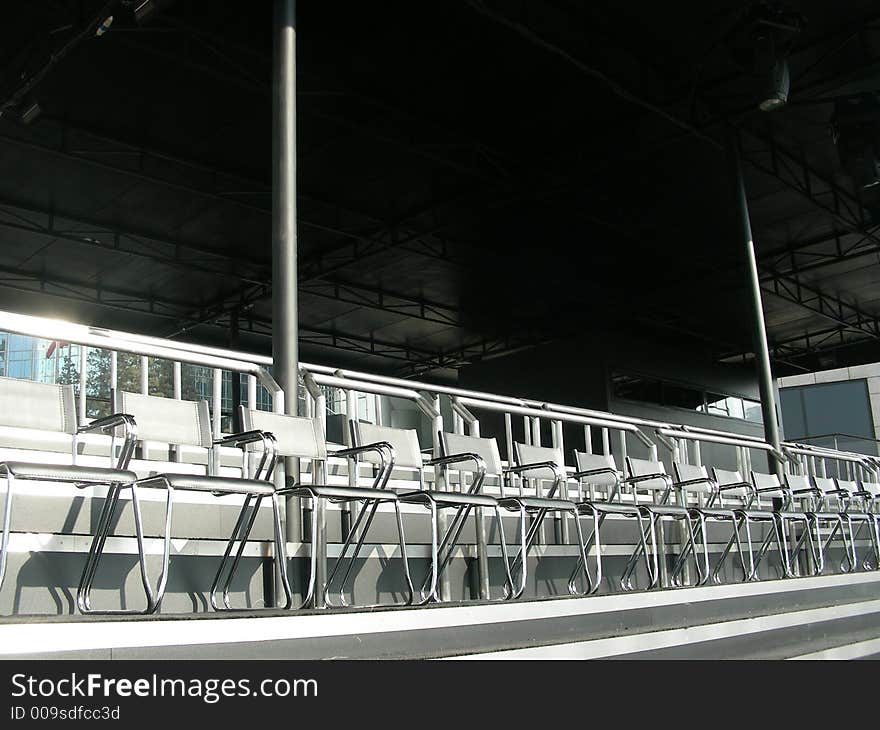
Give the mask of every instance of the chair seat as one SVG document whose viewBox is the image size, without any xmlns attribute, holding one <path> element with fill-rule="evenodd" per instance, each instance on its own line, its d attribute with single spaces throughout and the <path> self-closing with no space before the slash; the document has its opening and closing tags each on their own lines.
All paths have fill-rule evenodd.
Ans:
<svg viewBox="0 0 880 730">
<path fill-rule="evenodd" d="M 87 466 L 73 465 L 48 464 L 25 462 L 9 461 L 0 463 L 0 474 L 4 470 L 18 478 L 98 484 L 125 483 L 129 484 L 137 481 L 137 475 L 133 472 L 125 470 Z"/>
<path fill-rule="evenodd" d="M 641 508 L 633 504 L 625 504 L 621 503 L 597 501 L 593 502 L 586 501 L 578 504 L 585 509 L 589 509 L 592 505 L 599 513 L 614 514 L 621 514 L 634 516 L 641 512 Z"/>
<path fill-rule="evenodd" d="M 842 513 L 832 512 L 810 512 L 809 515 L 814 518 L 821 520 L 836 520 L 840 519 L 843 515 Z M 849 516 L 856 518 L 855 512 L 854 514 Z"/>
<path fill-rule="evenodd" d="M 561 510 L 570 511 L 576 508 L 577 504 L 569 500 L 543 497 L 519 496 L 514 497 L 506 497 L 498 499 L 498 504 L 507 509 L 519 509 L 520 505 L 528 510 L 539 509 L 544 509 L 552 511 L 559 511 Z"/>
<path fill-rule="evenodd" d="M 658 505 L 646 504 L 644 506 L 646 510 L 654 514 L 661 516 L 682 517 L 686 517 L 690 514 L 691 510 L 688 508 L 676 505 Z"/>
<path fill-rule="evenodd" d="M 323 497 L 337 502 L 361 500 L 398 501 L 398 495 L 391 490 L 362 487 L 358 487 L 322 485 L 307 485 L 302 484 L 278 490 L 280 494 L 290 494 L 309 497 Z"/>
<path fill-rule="evenodd" d="M 186 474 L 160 474 L 139 480 L 137 485 L 147 487 L 164 487 L 167 483 L 173 489 L 188 491 L 198 491 L 222 494 L 248 494 L 262 496 L 271 496 L 275 491 L 274 485 L 265 481 L 230 477 L 205 476 Z"/>
<path fill-rule="evenodd" d="M 785 511 L 781 512 L 758 510 L 736 510 L 737 514 L 744 514 L 751 520 L 771 520 L 777 517 L 787 520 L 807 520 L 807 513 Z"/>
<path fill-rule="evenodd" d="M 398 495 L 402 502 L 425 502 L 432 501 L 438 504 L 455 506 L 464 505 L 495 507 L 499 501 L 487 495 L 428 490 L 419 490 Z"/>
<path fill-rule="evenodd" d="M 720 519 L 731 520 L 735 519 L 735 510 L 731 509 L 704 507 L 695 508 L 695 510 L 703 514 L 704 517 L 714 519 Z"/>
</svg>

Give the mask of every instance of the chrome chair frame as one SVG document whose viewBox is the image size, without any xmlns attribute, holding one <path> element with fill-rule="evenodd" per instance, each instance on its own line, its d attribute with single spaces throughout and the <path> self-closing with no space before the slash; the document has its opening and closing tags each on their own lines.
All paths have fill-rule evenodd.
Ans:
<svg viewBox="0 0 880 730">
<path fill-rule="evenodd" d="M 311 498 L 315 502 L 311 513 L 310 575 L 306 594 L 299 608 L 315 604 L 315 597 L 320 523 L 319 516 L 321 512 L 318 505 L 320 501 L 335 503 L 363 502 L 355 521 L 349 530 L 338 558 L 323 585 L 323 593 L 327 607 L 334 608 L 348 606 L 345 597 L 345 587 L 380 503 L 390 503 L 395 511 L 406 589 L 406 598 L 402 605 L 411 605 L 414 599 L 414 589 L 409 568 L 404 528 L 398 495 L 386 487 L 394 466 L 394 447 L 385 441 L 329 452 L 328 456 L 346 458 L 372 452 L 378 454 L 381 462 L 379 472 L 370 488 L 317 485 L 291 485 L 278 490 L 277 494 Z M 333 604 L 329 598 L 333 582 L 361 525 L 365 521 L 364 526 L 360 533 L 352 555 L 348 558 L 339 591 L 340 604 Z M 378 607 L 374 605 L 363 608 Z"/>
<path fill-rule="evenodd" d="M 568 589 L 571 595 L 588 595 L 596 590 L 593 586 L 592 578 L 587 567 L 587 549 L 580 520 L 583 509 L 577 502 L 553 497 L 567 478 L 564 468 L 555 462 L 549 461 L 521 464 L 505 467 L 503 476 L 521 475 L 527 471 L 547 469 L 554 475 L 553 484 L 546 496 L 540 495 L 541 489 L 540 482 L 549 480 L 536 477 L 538 483 L 536 496 L 504 496 L 498 500 L 500 506 L 505 510 L 519 512 L 519 525 L 520 547 L 510 566 L 509 574 L 512 578 L 520 570 L 520 579 L 518 587 L 514 587 L 512 580 L 504 593 L 508 599 L 518 599 L 524 593 L 527 581 L 527 567 L 528 551 L 533 545 L 539 529 L 548 513 L 570 513 L 574 519 L 579 548 L 578 565 L 582 567 L 587 586 L 585 592 L 578 591 L 575 580 L 569 580 Z M 532 521 L 527 530 L 526 525 L 529 515 L 532 515 Z M 521 445 L 516 443 L 517 456 Z M 594 521 L 598 517 L 594 514 Z"/>
<path fill-rule="evenodd" d="M 839 491 L 838 496 L 839 504 L 843 506 L 842 517 L 846 520 L 849 530 L 849 539 L 850 549 L 846 562 L 841 564 L 841 570 L 848 572 L 854 571 L 860 567 L 864 570 L 875 570 L 880 569 L 880 516 L 871 511 L 871 500 L 880 498 L 880 488 L 877 496 L 873 496 L 871 492 L 865 488 L 865 482 L 858 482 L 836 478 L 834 482 Z M 873 551 L 874 565 L 872 566 L 867 558 L 860 561 L 858 554 L 857 541 L 865 526 L 869 526 L 869 536 Z M 861 501 L 863 510 L 854 510 L 853 507 Z M 853 529 L 853 523 L 858 523 L 858 529 Z M 851 485 L 851 489 L 842 485 Z"/>
<path fill-rule="evenodd" d="M 794 496 L 789 488 L 781 482 L 768 487 L 759 487 L 757 481 L 759 473 L 752 470 L 753 497 L 749 507 L 737 510 L 746 529 L 748 544 L 748 551 L 751 569 L 749 581 L 758 581 L 757 571 L 768 550 L 775 536 L 779 552 L 783 578 L 791 578 L 800 577 L 799 571 L 795 572 L 792 568 L 792 558 L 796 558 L 802 545 L 807 542 L 813 557 L 813 575 L 820 561 L 815 543 L 809 517 L 806 513 L 791 510 Z M 768 522 L 772 522 L 773 528 L 764 539 L 756 556 L 753 551 L 751 536 L 751 524 L 755 522 Z M 783 501 L 780 507 L 769 511 L 753 509 L 750 505 L 762 495 L 771 496 L 777 493 Z M 805 525 L 803 532 L 791 550 L 789 550 L 786 525 L 792 522 L 801 522 Z M 774 478 L 776 475 L 762 475 Z"/>
<path fill-rule="evenodd" d="M 602 551 L 599 531 L 607 515 L 614 514 L 636 519 L 641 543 L 650 584 L 655 584 L 658 571 L 655 530 L 649 515 L 645 509 L 637 504 L 630 505 L 614 501 L 620 490 L 621 485 L 626 483 L 616 466 L 610 466 L 580 470 L 572 474 L 570 478 L 588 482 L 587 477 L 607 475 L 612 477 L 614 481 L 604 500 L 582 499 L 578 502 L 582 512 L 590 514 L 593 519 L 593 530 L 585 544 L 584 561 L 588 558 L 589 551 L 594 543 L 596 547 L 596 570 L 590 593 L 595 593 L 600 586 L 603 574 L 602 567 Z M 582 567 L 579 561 L 569 578 L 569 591 L 574 592 L 573 586 Z M 631 581 L 627 583 L 621 576 L 620 585 L 623 590 L 634 590 Z M 648 534 L 655 549 L 648 551 L 646 542 Z M 580 462 L 579 452 L 573 451 L 576 464 Z M 644 524 L 644 518 L 648 518 L 649 524 L 647 531 Z M 608 454 L 608 458 L 613 465 L 613 457 Z M 648 556 L 653 556 L 653 562 Z"/>
<path fill-rule="evenodd" d="M 86 433 L 111 432 L 110 460 L 112 465 L 114 459 L 116 432 L 118 428 L 123 429 L 124 439 L 116 463 L 109 468 L 68 466 L 51 464 L 16 461 L 7 461 L 0 463 L 0 471 L 6 478 L 6 490 L 2 534 L 0 542 L 0 588 L 5 577 L 10 536 L 14 486 L 16 480 L 50 481 L 71 483 L 78 488 L 107 485 L 108 491 L 98 524 L 100 528 L 108 504 L 117 499 L 121 488 L 132 488 L 137 478 L 136 473 L 126 470 L 136 443 L 136 425 L 130 416 L 123 414 L 114 414 L 77 427 L 73 435 L 72 458 L 76 458 L 78 437 Z M 149 607 L 151 597 L 150 587 L 146 575 L 146 562 L 139 510 L 135 511 L 141 576 Z"/>
<path fill-rule="evenodd" d="M 443 490 L 422 490 L 400 494 L 400 500 L 405 503 L 423 503 L 431 512 L 432 541 L 431 546 L 431 569 L 420 589 L 420 604 L 431 602 L 440 602 L 439 581 L 454 552 L 457 543 L 471 510 L 478 507 L 492 508 L 497 524 L 503 563 L 506 574 L 506 591 L 500 600 L 508 600 L 512 594 L 513 580 L 499 499 L 480 493 L 487 474 L 487 465 L 485 459 L 475 452 L 449 454 L 446 435 L 439 431 L 438 436 L 442 451 L 441 456 L 424 461 L 424 466 L 441 467 L 445 468 L 453 464 L 472 462 L 476 468 L 472 482 L 466 493 Z M 438 541 L 439 526 L 438 509 L 455 508 L 456 512 L 451 523 L 447 527 L 442 538 Z"/>
<path fill-rule="evenodd" d="M 133 509 L 141 563 L 141 575 L 148 600 L 145 610 L 133 611 L 126 609 L 94 609 L 91 604 L 91 593 L 96 573 L 112 528 L 112 521 L 119 499 L 119 489 L 109 494 L 101 513 L 77 592 L 77 603 L 81 613 L 100 615 L 122 615 L 132 613 L 152 614 L 159 610 L 167 587 L 170 558 L 174 498 L 177 491 L 207 492 L 215 496 L 239 494 L 244 496 L 244 503 L 221 561 L 222 571 L 237 539 L 241 539 L 241 528 L 244 514 L 255 498 L 253 521 L 256 509 L 264 497 L 272 500 L 276 562 L 286 565 L 286 548 L 280 520 L 280 508 L 274 486 L 265 480 L 212 476 L 197 476 L 167 472 L 138 479 L 131 484 Z M 163 525 L 161 565 L 154 589 L 147 574 L 144 554 L 142 521 L 138 492 L 140 488 L 166 490 Z M 252 431 L 209 440 L 212 447 L 223 445 L 236 445 L 245 450 L 249 444 L 260 442 L 264 444 L 264 456 L 260 468 L 273 453 L 272 436 L 261 432 Z M 222 608 L 216 601 L 216 591 L 219 580 L 219 571 L 211 585 L 211 604 L 216 609 L 232 610 L 228 601 L 228 591 L 231 575 L 224 587 L 224 602 Z M 281 570 L 281 576 L 286 608 L 291 604 L 291 593 L 286 571 Z M 135 394 L 121 394 L 153 399 L 157 402 L 166 399 Z M 242 541 L 236 562 L 240 559 L 244 545 Z M 208 406 L 203 402 L 196 407 L 206 410 Z M 128 416 L 135 422 L 135 416 Z"/>
<path fill-rule="evenodd" d="M 711 521 L 731 523 L 731 535 L 727 543 L 736 545 L 745 581 L 748 572 L 743 551 L 739 529 L 740 520 L 734 509 L 725 509 L 723 505 L 715 506 L 717 502 L 723 502 L 723 492 L 740 488 L 741 485 L 728 485 L 725 490 L 702 466 L 703 476 L 682 480 L 681 470 L 684 465 L 674 462 L 673 467 L 676 479 L 674 487 L 688 491 L 688 487 L 705 486 L 708 490 L 708 498 L 706 506 L 691 508 L 691 514 L 697 517 L 697 528 L 689 531 L 690 549 L 697 565 L 698 577 L 697 585 L 704 585 L 711 581 L 720 582 L 719 575 L 724 559 L 728 556 L 726 551 L 714 568 L 711 567 L 708 545 L 707 523 Z M 678 586 L 683 586 L 683 581 L 676 580 L 683 572 L 689 552 L 685 549 L 681 551 L 672 572 L 673 583 Z M 703 566 L 697 561 L 695 538 L 702 538 Z"/>
</svg>

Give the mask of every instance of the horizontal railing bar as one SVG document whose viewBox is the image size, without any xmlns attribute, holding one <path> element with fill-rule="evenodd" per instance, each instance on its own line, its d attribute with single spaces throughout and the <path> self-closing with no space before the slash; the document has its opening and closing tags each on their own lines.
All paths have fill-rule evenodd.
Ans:
<svg viewBox="0 0 880 730">
<path fill-rule="evenodd" d="M 317 384 L 347 390 L 396 397 L 416 401 L 421 397 L 416 390 L 377 383 L 363 382 L 321 373 L 311 373 L 312 377 Z"/>
<path fill-rule="evenodd" d="M 736 436 L 722 436 L 709 433 L 667 427 L 656 429 L 656 433 L 667 438 L 688 440 L 737 446 L 779 454 L 772 445 L 762 441 L 740 438 Z"/>
<path fill-rule="evenodd" d="M 456 397 L 456 401 L 465 406 L 472 406 L 476 408 L 507 413 L 582 424 L 629 432 L 636 434 L 641 432 L 634 424 L 623 422 L 540 409 L 521 406 L 509 405 L 483 399 L 467 397 Z"/>
</svg>

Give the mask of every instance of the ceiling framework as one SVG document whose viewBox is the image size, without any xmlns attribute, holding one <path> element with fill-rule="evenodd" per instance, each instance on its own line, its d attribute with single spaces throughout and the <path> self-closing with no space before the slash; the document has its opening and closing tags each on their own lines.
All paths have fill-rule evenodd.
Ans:
<svg viewBox="0 0 880 730">
<path fill-rule="evenodd" d="M 681 295 L 695 279 L 713 282 L 732 294 L 743 287 L 735 256 L 707 254 L 700 236 L 726 234 L 717 212 L 729 206 L 719 185 L 711 202 L 699 197 L 717 173 L 730 129 L 736 130 L 748 178 L 762 288 L 768 294 L 771 352 L 779 364 L 800 367 L 829 352 L 846 359 L 853 345 L 880 341 L 877 302 L 869 293 L 880 258 L 880 228 L 869 204 L 834 172 L 834 145 L 816 133 L 833 108 L 834 95 L 860 93 L 880 57 L 876 11 L 863 3 L 818 21 L 792 52 L 793 81 L 789 107 L 767 116 L 743 100 L 744 76 L 716 42 L 708 56 L 687 47 L 688 22 L 721 39 L 733 15 L 694 10 L 695 17 L 634 17 L 631 10 L 590 8 L 558 0 L 541 0 L 516 10 L 495 1 L 462 0 L 415 45 L 367 43 L 345 28 L 315 30 L 333 14 L 306 18 L 298 96 L 301 183 L 298 188 L 300 328 L 303 345 L 331 358 L 336 349 L 401 375 L 424 375 L 582 335 L 592 320 L 613 328 L 621 322 L 679 334 L 727 360 L 749 358 L 747 339 L 725 324 L 723 304 L 696 308 Z M 46 91 L 43 114 L 31 127 L 0 119 L 0 146 L 10 161 L 0 175 L 14 181 L 17 164 L 30 171 L 53 170 L 40 185 L 0 185 L 0 288 L 41 293 L 152 318 L 157 335 L 215 338 L 233 330 L 259 338 L 271 334 L 271 278 L 267 230 L 271 212 L 266 143 L 271 61 L 264 19 L 221 7 L 211 19 L 197 17 L 181 4 L 158 16 L 154 26 L 109 34 L 100 44 L 84 41 L 27 92 Z M 143 89 L 107 78 L 109 103 L 64 91 L 110 59 L 139 65 Z M 169 67 L 181 75 L 175 115 L 156 97 Z M 517 75 L 526 71 L 559 87 L 523 89 Z M 93 203 L 75 189 L 80 178 L 95 186 Z M 340 48 L 352 56 L 351 70 L 335 64 Z M 411 22 L 404 5 L 386 11 Z M 98 263 L 68 260 L 85 252 Z M 490 44 L 498 64 L 482 57 Z M 140 108 L 127 116 L 124 99 Z M 671 188 L 684 203 L 663 196 Z"/>
</svg>

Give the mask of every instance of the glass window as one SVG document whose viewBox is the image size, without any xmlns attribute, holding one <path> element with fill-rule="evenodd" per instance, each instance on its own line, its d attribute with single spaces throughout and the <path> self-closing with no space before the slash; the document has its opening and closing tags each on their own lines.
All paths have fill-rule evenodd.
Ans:
<svg viewBox="0 0 880 730">
<path fill-rule="evenodd" d="M 612 375 L 612 388 L 614 397 L 618 399 L 633 400 L 658 404 L 662 403 L 662 385 L 660 381 L 639 376 L 620 373 Z"/>
<path fill-rule="evenodd" d="M 761 409 L 761 402 L 747 399 L 743 399 L 744 415 L 745 420 L 756 423 L 763 423 L 763 417 Z"/>
<path fill-rule="evenodd" d="M 669 406 L 684 408 L 690 410 L 699 411 L 703 411 L 703 391 L 698 389 L 667 383 L 663 383 L 663 404 Z"/>
<path fill-rule="evenodd" d="M 612 394 L 615 399 L 632 400 L 716 415 L 746 420 L 758 423 L 762 422 L 760 402 L 736 396 L 711 392 L 707 394 L 703 389 L 632 374 L 616 372 L 612 374 Z"/>
<path fill-rule="evenodd" d="M 857 380 L 826 383 L 781 389 L 780 396 L 786 438 L 793 439 L 840 434 L 874 439 L 874 431 L 867 382 L 863 379 Z"/>
</svg>

